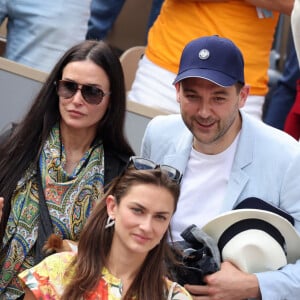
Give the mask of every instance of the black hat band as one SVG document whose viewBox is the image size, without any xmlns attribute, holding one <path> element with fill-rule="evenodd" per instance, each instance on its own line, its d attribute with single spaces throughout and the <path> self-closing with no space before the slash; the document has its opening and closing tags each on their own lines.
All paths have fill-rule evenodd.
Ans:
<svg viewBox="0 0 300 300">
<path fill-rule="evenodd" d="M 273 239 L 277 241 L 284 251 L 286 254 L 285 247 L 285 240 L 284 238 L 278 229 L 269 223 L 263 220 L 259 219 L 251 218 L 253 219 L 247 219 L 239 221 L 227 228 L 220 237 L 218 242 L 218 246 L 221 254 L 226 244 L 235 236 L 240 233 L 251 229 L 254 229 L 263 231 L 270 235 Z"/>
</svg>

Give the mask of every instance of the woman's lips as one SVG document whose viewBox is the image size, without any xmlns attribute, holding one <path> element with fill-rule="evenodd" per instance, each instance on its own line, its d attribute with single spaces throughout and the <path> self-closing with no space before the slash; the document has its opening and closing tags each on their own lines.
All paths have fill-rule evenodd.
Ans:
<svg viewBox="0 0 300 300">
<path fill-rule="evenodd" d="M 69 110 L 68 113 L 72 116 L 76 117 L 80 117 L 84 115 L 84 114 L 79 111 L 75 110 Z"/>
<path fill-rule="evenodd" d="M 134 239 L 139 242 L 144 243 L 150 240 L 151 239 L 143 235 L 137 234 L 133 234 Z"/>
</svg>

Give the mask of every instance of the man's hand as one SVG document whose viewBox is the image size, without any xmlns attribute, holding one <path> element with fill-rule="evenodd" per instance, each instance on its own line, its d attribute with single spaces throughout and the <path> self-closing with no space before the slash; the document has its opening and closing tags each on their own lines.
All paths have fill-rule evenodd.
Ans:
<svg viewBox="0 0 300 300">
<path fill-rule="evenodd" d="M 273 11 L 277 11 L 285 14 L 290 15 L 293 7 L 294 1 L 295 0 L 241 0 L 256 7 L 263 8 Z M 228 2 L 231 0 L 176 0 L 179 1 L 191 2 L 208 3 Z"/>
<path fill-rule="evenodd" d="M 264 8 L 273 11 L 277 11 L 285 14 L 290 15 L 293 7 L 294 1 L 295 0 L 243 0 L 246 2 L 257 7 Z"/>
<path fill-rule="evenodd" d="M 229 262 L 222 262 L 220 271 L 213 274 L 205 276 L 204 280 L 207 284 L 203 286 L 189 285 L 185 285 L 185 287 L 192 295 L 194 300 L 222 299 L 223 300 L 240 300 L 250 298 L 261 299 L 261 297 L 257 278 L 255 275 L 242 272 L 239 269 Z"/>
</svg>

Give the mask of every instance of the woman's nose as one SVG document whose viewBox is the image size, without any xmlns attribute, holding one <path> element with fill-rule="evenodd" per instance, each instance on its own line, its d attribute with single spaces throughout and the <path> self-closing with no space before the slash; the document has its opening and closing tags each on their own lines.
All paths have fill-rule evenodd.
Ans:
<svg viewBox="0 0 300 300">
<path fill-rule="evenodd" d="M 82 104 L 84 100 L 81 90 L 81 89 L 79 86 L 77 90 L 75 93 L 72 97 L 72 102 L 75 102 L 77 104 Z"/>
<path fill-rule="evenodd" d="M 145 231 L 149 231 L 148 232 L 152 230 L 152 217 L 150 216 L 148 216 L 144 218 L 143 219 L 140 224 L 140 228 Z"/>
</svg>

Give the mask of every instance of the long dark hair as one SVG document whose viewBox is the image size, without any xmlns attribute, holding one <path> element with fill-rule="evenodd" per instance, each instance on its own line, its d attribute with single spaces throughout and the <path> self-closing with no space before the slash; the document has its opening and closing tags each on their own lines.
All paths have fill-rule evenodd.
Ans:
<svg viewBox="0 0 300 300">
<path fill-rule="evenodd" d="M 125 154 L 132 155 L 133 151 L 126 139 L 124 133 L 124 128 L 126 101 L 124 78 L 121 65 L 118 57 L 110 47 L 104 41 L 85 41 L 69 49 L 62 57 L 55 66 L 35 99 L 31 107 L 21 123 L 17 126 L 10 138 L 0 147 L 0 195 L 5 198 L 2 220 L 0 226 L 0 245 L 2 242 L 5 228 L 11 208 L 11 197 L 18 181 L 31 164 L 36 164 L 38 160 L 43 145 L 49 134 L 52 127 L 60 120 L 59 101 L 54 82 L 61 79 L 63 70 L 68 63 L 78 61 L 90 60 L 105 70 L 110 82 L 111 94 L 108 108 L 104 116 L 99 122 L 96 137 L 101 138 L 105 147 Z"/>
<path fill-rule="evenodd" d="M 179 195 L 179 185 L 170 180 L 167 174 L 159 169 L 151 170 L 136 170 L 130 167 L 122 176 L 114 179 L 111 183 L 110 187 L 100 202 L 94 209 L 87 222 L 80 236 L 78 247 L 78 254 L 75 258 L 70 268 L 75 268 L 75 272 L 71 281 L 67 286 L 61 299 L 64 300 L 75 300 L 80 299 L 95 289 L 101 277 L 102 268 L 106 265 L 112 242 L 114 231 L 113 226 L 109 229 L 105 229 L 105 225 L 108 217 L 105 199 L 109 195 L 113 195 L 116 199 L 118 205 L 122 199 L 132 186 L 139 184 L 151 184 L 166 188 L 173 195 L 174 201 L 174 212 L 175 212 Z M 132 283 L 123 299 L 127 300 L 135 296 L 139 299 L 148 300 L 163 300 L 166 294 L 166 285 L 163 278 L 167 273 L 165 261 L 171 258 L 172 255 L 166 239 L 170 233 L 170 225 L 168 230 L 165 234 L 160 243 L 149 252 L 136 277 Z"/>
</svg>

